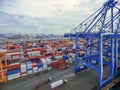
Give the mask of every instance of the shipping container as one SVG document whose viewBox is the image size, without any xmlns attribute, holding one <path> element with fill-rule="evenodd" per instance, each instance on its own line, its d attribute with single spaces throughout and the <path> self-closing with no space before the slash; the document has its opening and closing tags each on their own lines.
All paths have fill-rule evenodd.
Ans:
<svg viewBox="0 0 120 90">
<path fill-rule="evenodd" d="M 27 74 L 27 68 L 25 63 L 21 63 L 20 67 L 22 68 L 20 68 L 21 72 L 21 76 L 26 76 Z"/>
<path fill-rule="evenodd" d="M 16 70 L 20 69 L 20 63 L 12 63 L 14 64 L 9 64 L 8 67 L 7 71 L 8 70 L 9 71 Z"/>
<path fill-rule="evenodd" d="M 45 58 L 41 58 L 41 61 L 43 65 L 43 70 L 47 70 L 48 66 L 47 62 Z"/>
</svg>

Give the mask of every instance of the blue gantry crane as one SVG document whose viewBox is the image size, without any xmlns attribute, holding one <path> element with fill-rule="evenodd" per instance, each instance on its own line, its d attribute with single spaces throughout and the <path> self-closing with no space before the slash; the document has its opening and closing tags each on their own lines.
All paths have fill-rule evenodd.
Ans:
<svg viewBox="0 0 120 90">
<path fill-rule="evenodd" d="M 118 72 L 117 67 L 118 69 L 118 54 L 120 50 L 118 50 L 119 44 L 118 46 L 118 41 L 120 37 L 120 10 L 118 2 L 114 0 L 109 0 L 103 4 L 103 6 L 96 11 L 81 23 L 76 27 L 73 30 L 75 31 L 74 35 L 73 33 L 68 33 L 63 36 L 68 37 L 75 37 L 76 48 L 75 57 L 75 73 L 88 68 L 91 68 L 97 71 L 98 73 L 98 84 L 99 88 L 103 87 L 105 85 L 117 76 Z M 105 71 L 103 66 L 106 65 L 108 68 L 109 66 L 109 76 L 105 79 L 103 79 L 103 75 Z"/>
</svg>

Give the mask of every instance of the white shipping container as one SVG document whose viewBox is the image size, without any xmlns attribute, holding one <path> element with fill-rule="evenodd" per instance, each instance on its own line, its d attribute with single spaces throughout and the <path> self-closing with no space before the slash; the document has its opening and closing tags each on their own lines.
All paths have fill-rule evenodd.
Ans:
<svg viewBox="0 0 120 90">
<path fill-rule="evenodd" d="M 62 47 L 62 50 L 65 51 L 66 47 Z"/>
<path fill-rule="evenodd" d="M 16 54 L 20 54 L 20 52 L 14 52 L 16 53 L 11 53 L 12 55 Z"/>
<path fill-rule="evenodd" d="M 52 62 L 52 60 L 48 58 L 46 58 L 47 64 L 51 64 Z"/>
<path fill-rule="evenodd" d="M 39 73 L 40 72 L 43 71 L 43 68 L 38 68 Z"/>
<path fill-rule="evenodd" d="M 72 54 L 72 58 L 75 59 L 75 54 Z"/>
<path fill-rule="evenodd" d="M 51 88 L 52 89 L 53 89 L 63 84 L 65 82 L 63 80 L 59 80 L 59 81 L 54 82 L 50 84 Z"/>
<path fill-rule="evenodd" d="M 36 42 L 35 44 L 34 42 L 32 46 L 36 46 Z"/>
<path fill-rule="evenodd" d="M 71 53 L 69 53 L 69 56 L 73 57 L 71 58 L 74 59 L 75 58 L 75 54 Z"/>
<path fill-rule="evenodd" d="M 24 61 L 25 57 L 24 59 L 24 56 L 22 56 L 20 57 L 21 61 Z"/>
<path fill-rule="evenodd" d="M 27 71 L 26 73 L 20 75 L 22 76 L 26 76 L 27 75 Z"/>
<path fill-rule="evenodd" d="M 46 59 L 45 58 L 41 58 L 41 62 L 43 63 L 47 63 Z"/>
<path fill-rule="evenodd" d="M 46 52 L 48 53 L 52 52 L 52 48 L 50 47 L 49 46 L 47 50 L 46 48 Z"/>
<path fill-rule="evenodd" d="M 32 70 L 29 70 L 27 71 L 28 75 L 32 74 Z"/>
<path fill-rule="evenodd" d="M 69 61 L 69 60 L 65 60 L 67 64 Z"/>
<path fill-rule="evenodd" d="M 0 49 L 0 52 L 7 52 L 7 49 Z M 5 46 L 5 45 L 4 44 L 4 46 Z"/>
<path fill-rule="evenodd" d="M 11 60 L 11 53 L 7 53 L 6 56 L 7 60 Z"/>
<path fill-rule="evenodd" d="M 33 73 L 37 73 L 38 71 L 38 67 L 33 67 Z"/>
<path fill-rule="evenodd" d="M 52 60 L 52 64 L 54 62 L 58 62 L 58 60 L 54 60 L 53 62 Z"/>
<path fill-rule="evenodd" d="M 27 49 L 27 51 L 33 50 L 31 49 Z"/>
<path fill-rule="evenodd" d="M 23 57 L 24 59 L 24 53 L 22 53 L 21 52 L 20 57 Z"/>
<path fill-rule="evenodd" d="M 27 52 L 28 56 L 32 56 L 32 52 Z"/>
<path fill-rule="evenodd" d="M 24 67 L 21 67 L 21 72 L 26 72 L 28 70 Z"/>
<path fill-rule="evenodd" d="M 53 67 L 51 67 L 46 68 L 48 69 L 49 72 L 52 68 Z"/>
<path fill-rule="evenodd" d="M 36 56 L 36 53 L 35 52 L 31 52 L 32 54 L 32 56 Z"/>
<path fill-rule="evenodd" d="M 26 67 L 28 68 L 26 69 L 29 69 L 33 67 L 30 65 Z"/>
<path fill-rule="evenodd" d="M 20 67 L 21 67 L 21 72 L 26 72 L 27 71 L 26 66 L 25 62 L 24 64 L 23 62 Z"/>
<path fill-rule="evenodd" d="M 63 58 L 63 55 L 59 56 L 55 56 L 56 59 L 59 59 Z"/>
<path fill-rule="evenodd" d="M 29 61 L 26 61 L 26 64 L 31 64 L 33 62 Z"/>
<path fill-rule="evenodd" d="M 47 58 L 51 59 L 53 57 L 51 56 L 47 56 Z"/>
<path fill-rule="evenodd" d="M 7 66 L 18 65 L 21 63 L 19 62 L 15 62 L 17 63 L 12 63 Z"/>
<path fill-rule="evenodd" d="M 27 68 L 27 69 L 32 68 L 32 63 L 30 62 L 26 62 Z"/>
<path fill-rule="evenodd" d="M 72 48 L 72 49 L 76 49 L 76 45 L 75 44 Z"/>
<path fill-rule="evenodd" d="M 21 50 L 20 55 L 24 55 L 24 51 L 23 53 Z"/>
<path fill-rule="evenodd" d="M 34 51 L 33 53 L 32 51 L 32 56 L 40 56 L 40 51 Z"/>
<path fill-rule="evenodd" d="M 47 63 L 47 60 L 44 58 L 42 58 L 41 61 L 43 64 L 43 70 L 47 70 L 47 65 L 48 67 Z"/>
<path fill-rule="evenodd" d="M 15 73 L 17 74 L 12 74 L 7 76 L 7 79 L 10 80 L 15 79 L 20 77 L 20 73 Z"/>
<path fill-rule="evenodd" d="M 43 70 L 47 70 L 48 66 L 47 64 L 43 64 Z"/>
<path fill-rule="evenodd" d="M 69 53 L 69 56 L 72 56 L 73 54 L 74 53 Z"/>
<path fill-rule="evenodd" d="M 16 56 L 12 56 L 12 59 L 20 59 L 20 55 L 14 55 Z"/>
<path fill-rule="evenodd" d="M 73 59 L 71 58 L 69 58 L 69 63 L 72 63 L 73 61 Z"/>
</svg>

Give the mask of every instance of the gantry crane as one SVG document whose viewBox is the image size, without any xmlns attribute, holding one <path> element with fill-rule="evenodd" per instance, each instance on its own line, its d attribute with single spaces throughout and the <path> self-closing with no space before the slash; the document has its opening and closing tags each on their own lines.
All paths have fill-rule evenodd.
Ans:
<svg viewBox="0 0 120 90">
<path fill-rule="evenodd" d="M 103 6 L 96 11 L 81 23 L 76 27 L 72 30 L 76 32 L 74 33 L 68 33 L 63 36 L 68 37 L 75 37 L 76 44 L 75 63 L 75 73 L 88 68 L 91 68 L 97 71 L 98 73 L 98 83 L 99 89 L 105 85 L 117 76 L 118 72 L 117 67 L 118 69 L 118 54 L 120 50 L 118 50 L 119 44 L 118 46 L 118 41 L 120 37 L 120 9 L 117 1 L 111 0 L 109 0 L 103 4 Z M 105 65 L 110 68 L 109 72 L 109 76 L 105 79 L 103 79 L 103 75 L 105 71 L 103 65 Z M 79 40 L 82 39 L 82 42 Z M 84 43 L 83 41 L 84 39 Z M 84 47 L 81 47 L 82 46 Z"/>
<path fill-rule="evenodd" d="M 6 53 L 4 52 L 0 52 L 0 83 L 8 82 L 7 81 L 6 76 L 6 72 L 5 74 L 4 69 L 6 69 L 8 65 L 7 62 L 6 57 Z M 4 65 L 3 62 L 2 61 L 4 61 Z"/>
</svg>

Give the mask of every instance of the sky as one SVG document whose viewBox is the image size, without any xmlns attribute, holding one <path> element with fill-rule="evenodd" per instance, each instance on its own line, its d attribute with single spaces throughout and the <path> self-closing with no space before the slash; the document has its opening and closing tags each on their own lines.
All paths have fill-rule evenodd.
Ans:
<svg viewBox="0 0 120 90">
<path fill-rule="evenodd" d="M 58 34 L 62 34 L 69 31 L 76 26 L 96 10 L 100 7 L 102 6 L 102 4 L 107 0 L 0 0 L 0 15 L 2 15 L 1 17 L 4 17 L 4 19 L 2 18 L 0 20 L 2 20 L 2 22 L 0 22 L 0 28 L 3 33 L 9 32 L 13 32 L 30 33 L 39 33 Z M 11 16 L 12 18 L 11 22 L 8 23 L 7 20 L 10 20 Z M 31 29 L 32 25 L 34 28 Z M 4 21 L 6 18 L 6 22 Z M 24 18 L 24 19 L 22 18 L 23 16 Z M 4 24 L 4 29 L 3 27 Z M 17 22 L 17 26 L 16 24 Z M 17 17 L 18 16 L 20 17 Z M 9 27 L 11 28 L 8 28 Z M 24 29 L 26 30 L 23 30 Z"/>
</svg>

